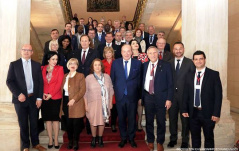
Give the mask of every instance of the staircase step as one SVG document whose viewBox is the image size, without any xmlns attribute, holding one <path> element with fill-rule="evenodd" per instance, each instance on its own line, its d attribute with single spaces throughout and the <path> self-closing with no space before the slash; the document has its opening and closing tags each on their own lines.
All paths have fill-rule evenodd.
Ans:
<svg viewBox="0 0 239 151">
<path fill-rule="evenodd" d="M 49 140 L 49 139 L 48 135 L 47 130 L 45 130 L 39 134 L 39 138 L 40 144 L 48 144 Z M 66 132 L 61 130 L 59 131 L 58 142 L 62 144 L 63 142 L 63 134 Z M 54 138 L 54 133 L 53 136 Z"/>
<path fill-rule="evenodd" d="M 104 142 L 112 142 L 119 141 L 121 140 L 120 135 L 119 129 L 117 127 L 117 132 L 115 133 L 112 132 L 110 127 L 106 127 L 104 131 L 104 133 L 103 138 Z M 87 134 L 85 128 L 80 135 L 80 139 L 79 142 L 90 142 L 92 138 L 92 135 L 89 135 Z M 136 135 L 135 140 L 145 140 L 145 132 L 143 131 L 141 132 L 136 132 Z M 67 133 L 64 133 L 63 137 L 63 141 L 66 142 L 68 142 Z"/>
</svg>

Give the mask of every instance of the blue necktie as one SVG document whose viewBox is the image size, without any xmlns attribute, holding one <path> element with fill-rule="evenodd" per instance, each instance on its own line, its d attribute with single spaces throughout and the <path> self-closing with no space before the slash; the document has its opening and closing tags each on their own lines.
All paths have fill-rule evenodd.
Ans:
<svg viewBox="0 0 239 151">
<path fill-rule="evenodd" d="M 179 58 L 177 61 L 176 72 L 177 76 L 178 75 L 180 67 L 180 62 L 179 64 L 180 60 Z"/>
<path fill-rule="evenodd" d="M 101 41 L 101 35 L 100 33 L 98 37 L 99 41 Z"/>
<path fill-rule="evenodd" d="M 200 89 L 196 89 L 195 101 L 195 105 L 196 107 L 200 106 Z M 200 85 L 200 73 L 202 72 L 198 72 L 197 80 L 196 85 Z"/>
<path fill-rule="evenodd" d="M 128 61 L 125 61 L 125 67 L 124 68 L 126 80 L 128 77 L 127 65 Z M 124 91 L 124 94 L 127 95 L 127 84 Z"/>
</svg>

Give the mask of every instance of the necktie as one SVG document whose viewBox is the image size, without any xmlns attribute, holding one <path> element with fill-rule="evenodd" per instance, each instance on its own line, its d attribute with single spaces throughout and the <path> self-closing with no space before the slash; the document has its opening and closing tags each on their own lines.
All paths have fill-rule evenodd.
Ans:
<svg viewBox="0 0 239 151">
<path fill-rule="evenodd" d="M 196 107 L 200 106 L 200 89 L 196 89 L 195 101 L 195 105 Z M 202 72 L 198 72 L 197 80 L 196 85 L 200 85 L 200 73 Z"/>
<path fill-rule="evenodd" d="M 150 36 L 150 44 L 152 44 L 153 40 L 153 36 Z"/>
<path fill-rule="evenodd" d="M 152 64 L 152 69 L 150 75 L 150 77 L 153 79 L 150 80 L 149 87 L 149 94 L 153 94 L 154 92 L 154 64 Z"/>
<path fill-rule="evenodd" d="M 82 62 L 81 60 L 82 64 L 84 64 L 85 60 L 85 55 L 86 51 L 84 49 L 83 51 Z"/>
<path fill-rule="evenodd" d="M 159 51 L 159 59 L 162 60 L 162 51 Z"/>
<path fill-rule="evenodd" d="M 29 60 L 27 61 L 25 61 L 25 77 L 27 88 L 27 90 L 31 90 L 32 88 L 31 78 L 31 74 L 29 64 Z"/>
<path fill-rule="evenodd" d="M 101 35 L 100 33 L 98 37 L 99 41 L 101 41 Z"/>
<path fill-rule="evenodd" d="M 110 47 L 110 44 L 107 44 L 107 47 Z"/>
<path fill-rule="evenodd" d="M 181 59 L 177 59 L 176 72 L 177 75 L 179 72 L 180 66 L 180 62 L 179 64 L 180 60 Z"/>
<path fill-rule="evenodd" d="M 125 61 L 125 67 L 124 68 L 126 80 L 128 77 L 127 65 L 128 61 Z M 127 95 L 127 85 L 125 88 L 124 94 Z"/>
</svg>

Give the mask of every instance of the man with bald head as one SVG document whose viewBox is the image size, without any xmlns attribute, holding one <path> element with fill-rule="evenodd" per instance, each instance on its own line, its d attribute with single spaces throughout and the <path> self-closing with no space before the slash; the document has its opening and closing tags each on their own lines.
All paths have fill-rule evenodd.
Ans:
<svg viewBox="0 0 239 151">
<path fill-rule="evenodd" d="M 164 49 L 166 44 L 166 40 L 163 38 L 159 38 L 156 43 L 156 44 L 158 51 L 159 59 L 161 60 L 168 61 L 172 59 L 172 55 L 171 52 L 167 51 Z"/>
<path fill-rule="evenodd" d="M 132 50 L 130 45 L 126 44 L 122 46 L 121 50 L 122 58 L 117 59 L 112 63 L 111 72 L 111 77 L 114 88 L 116 101 L 116 106 L 118 114 L 119 126 L 121 141 L 118 146 L 118 147 L 123 148 L 127 142 L 127 138 L 129 138 L 130 146 L 134 148 L 138 147 L 134 140 L 135 136 L 136 128 L 136 117 L 137 103 L 139 99 L 140 86 L 141 78 L 140 80 L 141 68 L 141 62 L 135 59 L 131 58 L 132 54 Z M 127 121 L 128 118 L 128 123 Z"/>
<path fill-rule="evenodd" d="M 164 151 L 163 144 L 165 140 L 166 124 L 165 122 L 166 112 L 171 106 L 171 102 L 173 98 L 173 81 L 172 70 L 170 64 L 162 60 L 159 60 L 158 55 L 158 51 L 156 47 L 152 46 L 147 49 L 147 55 L 150 61 L 143 64 L 143 69 L 142 97 L 142 101 L 144 105 L 145 109 L 146 125 L 147 138 L 148 146 L 149 150 L 154 150 L 154 142 L 155 138 L 154 133 L 154 118 L 156 115 L 157 127 L 157 151 Z"/>
<path fill-rule="evenodd" d="M 30 133 L 31 141 L 33 148 L 34 148 L 40 151 L 45 151 L 46 149 L 39 144 L 38 129 L 37 122 L 38 124 L 38 119 L 39 109 L 42 103 L 43 89 L 43 82 L 41 69 L 41 65 L 34 61 L 30 59 L 33 54 L 32 46 L 28 44 L 24 44 L 21 50 L 21 58 L 16 61 L 10 63 L 9 71 L 8 72 L 6 83 L 9 89 L 13 95 L 12 103 L 14 104 L 15 108 L 18 118 L 20 129 L 21 142 L 22 142 L 21 146 L 24 151 L 29 151 L 30 144 L 29 135 L 29 131 Z M 30 124 L 30 131 L 29 129 L 29 122 Z"/>
</svg>

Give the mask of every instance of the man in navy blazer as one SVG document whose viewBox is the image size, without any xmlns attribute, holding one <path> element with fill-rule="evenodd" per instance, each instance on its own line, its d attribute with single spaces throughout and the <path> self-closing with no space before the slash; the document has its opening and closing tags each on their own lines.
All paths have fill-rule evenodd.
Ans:
<svg viewBox="0 0 239 151">
<path fill-rule="evenodd" d="M 111 77 L 114 88 L 116 101 L 117 113 L 118 111 L 119 128 L 121 137 L 121 141 L 118 146 L 121 148 L 127 143 L 127 138 L 128 136 L 131 146 L 132 147 L 136 149 L 137 145 L 134 140 L 136 129 L 136 117 L 137 103 L 139 99 L 139 93 L 141 82 L 140 78 L 141 72 L 141 62 L 135 59 L 131 58 L 132 54 L 132 50 L 130 45 L 126 44 L 124 45 L 123 45 L 121 50 L 122 58 L 116 59 L 113 63 L 111 69 Z M 127 127 L 127 118 L 128 120 L 128 130 Z"/>
<path fill-rule="evenodd" d="M 101 43 L 105 43 L 106 42 L 105 37 L 106 36 L 105 32 L 103 32 L 104 25 L 101 23 L 100 22 L 97 26 L 97 28 L 96 39 L 97 37 L 100 42 Z"/>
<path fill-rule="evenodd" d="M 221 81 L 219 76 L 219 72 L 210 69 L 205 66 L 206 62 L 206 57 L 203 51 L 196 51 L 193 55 L 193 62 L 196 67 L 196 71 L 189 73 L 186 79 L 184 89 L 183 101 L 183 105 L 182 116 L 189 118 L 189 125 L 191 133 L 192 144 L 192 148 L 196 150 L 200 150 L 201 146 L 201 129 L 203 129 L 204 137 L 205 139 L 204 146 L 207 151 L 208 148 L 212 149 L 215 147 L 214 140 L 214 131 L 215 123 L 219 121 L 220 116 L 221 112 L 222 98 L 222 86 Z"/>
<path fill-rule="evenodd" d="M 30 59 L 33 53 L 32 46 L 26 43 L 21 50 L 21 54 L 22 58 L 10 63 L 10 65 L 7 77 L 6 83 L 9 89 L 13 95 L 12 104 L 13 102 L 17 115 L 20 128 L 21 143 L 21 148 L 25 150 L 29 150 L 30 144 L 29 135 L 29 131 L 30 133 L 32 146 L 36 149 L 40 151 L 45 151 L 46 149 L 39 144 L 38 129 L 38 124 L 37 126 L 38 121 L 39 109 L 42 103 L 43 89 L 43 82 L 41 68 L 40 64 Z M 29 122 L 30 124 L 30 132 L 29 130 Z"/>
<path fill-rule="evenodd" d="M 173 96 L 173 79 L 171 65 L 167 62 L 158 59 L 158 51 L 156 47 L 152 46 L 147 49 L 147 54 L 150 60 L 150 62 L 143 63 L 143 73 L 142 96 L 142 101 L 145 107 L 146 125 L 147 138 L 148 144 L 148 148 L 153 151 L 154 147 L 154 142 L 155 138 L 154 133 L 154 118 L 156 114 L 157 128 L 157 145 L 158 151 L 163 151 L 163 144 L 165 140 L 166 124 L 165 122 L 166 118 L 166 111 L 171 107 L 171 103 Z"/>
</svg>

